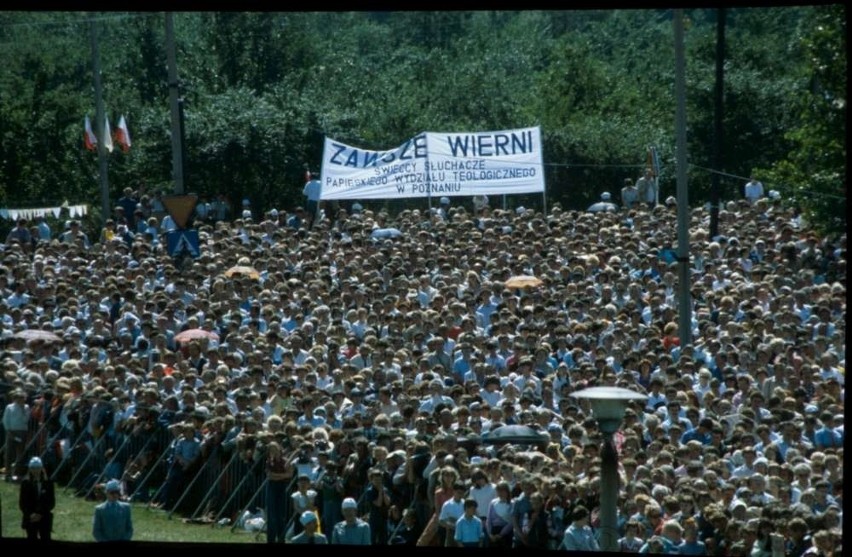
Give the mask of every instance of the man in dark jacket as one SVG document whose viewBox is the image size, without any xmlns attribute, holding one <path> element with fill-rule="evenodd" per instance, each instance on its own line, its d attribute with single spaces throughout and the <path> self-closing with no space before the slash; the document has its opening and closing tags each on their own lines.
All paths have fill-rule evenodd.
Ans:
<svg viewBox="0 0 852 557">
<path fill-rule="evenodd" d="M 52 513 L 55 503 L 54 485 L 45 472 L 41 459 L 33 456 L 28 465 L 28 475 L 21 484 L 19 500 L 19 507 L 22 513 L 22 527 L 27 533 L 28 540 L 51 541 Z"/>
</svg>

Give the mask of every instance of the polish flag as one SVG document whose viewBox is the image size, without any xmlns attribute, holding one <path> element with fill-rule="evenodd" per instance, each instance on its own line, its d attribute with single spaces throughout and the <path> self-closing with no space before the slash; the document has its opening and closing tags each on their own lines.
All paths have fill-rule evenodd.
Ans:
<svg viewBox="0 0 852 557">
<path fill-rule="evenodd" d="M 305 177 L 306 182 L 307 182 L 311 181 L 312 177 L 310 170 L 306 170 Z"/>
<path fill-rule="evenodd" d="M 97 139 L 92 129 L 91 123 L 89 118 L 87 115 L 85 119 L 84 144 L 86 149 L 90 151 L 96 151 L 97 145 Z"/>
<path fill-rule="evenodd" d="M 115 141 L 124 153 L 128 152 L 131 145 L 131 141 L 125 118 L 122 114 L 119 121 L 118 126 L 115 131 L 114 136 Z"/>
<path fill-rule="evenodd" d="M 108 116 L 105 116 L 104 131 L 103 135 L 104 141 L 104 145 L 105 149 L 109 152 L 113 152 L 114 147 L 109 123 Z"/>
</svg>

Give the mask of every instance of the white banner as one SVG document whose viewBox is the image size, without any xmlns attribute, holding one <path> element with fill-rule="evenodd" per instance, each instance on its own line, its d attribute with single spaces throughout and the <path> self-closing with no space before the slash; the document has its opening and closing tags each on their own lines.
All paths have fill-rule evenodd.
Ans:
<svg viewBox="0 0 852 557">
<path fill-rule="evenodd" d="M 384 199 L 441 196 L 497 195 L 544 192 L 544 182 L 540 127 L 505 131 L 465 133 L 421 133 L 394 149 L 385 151 L 371 151 L 356 148 L 326 137 L 321 175 L 321 199 Z"/>
</svg>

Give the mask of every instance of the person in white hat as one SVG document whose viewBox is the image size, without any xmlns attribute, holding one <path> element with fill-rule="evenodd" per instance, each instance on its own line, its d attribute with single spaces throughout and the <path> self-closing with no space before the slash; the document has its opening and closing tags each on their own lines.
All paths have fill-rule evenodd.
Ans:
<svg viewBox="0 0 852 557">
<path fill-rule="evenodd" d="M 319 527 L 318 518 L 315 512 L 309 510 L 303 512 L 299 517 L 299 522 L 303 527 L 303 531 L 291 539 L 289 543 L 294 544 L 328 544 L 328 540 L 324 534 L 319 531 Z"/>
<path fill-rule="evenodd" d="M 358 517 L 358 505 L 354 498 L 349 497 L 343 500 L 341 507 L 344 518 L 344 520 L 336 524 L 332 533 L 332 537 L 331 544 L 338 545 L 371 545 L 371 530 L 369 524 Z"/>
<path fill-rule="evenodd" d="M 120 501 L 121 483 L 114 479 L 107 482 L 105 489 L 107 496 L 107 501 L 95 507 L 93 526 L 93 537 L 98 542 L 123 541 L 131 541 L 133 534 L 133 527 L 130 503 Z"/>
<path fill-rule="evenodd" d="M 50 541 L 55 501 L 54 485 L 45 472 L 41 459 L 33 456 L 28 463 L 28 474 L 21 484 L 19 499 L 19 505 L 22 515 L 22 527 L 27 533 L 27 539 L 31 541 Z"/>
</svg>

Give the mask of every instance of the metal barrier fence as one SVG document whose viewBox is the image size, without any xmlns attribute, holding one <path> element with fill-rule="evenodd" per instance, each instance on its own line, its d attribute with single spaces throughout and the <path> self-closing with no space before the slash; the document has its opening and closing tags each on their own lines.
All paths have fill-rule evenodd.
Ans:
<svg viewBox="0 0 852 557">
<path fill-rule="evenodd" d="M 101 435 L 94 435 L 91 430 L 72 421 L 44 420 L 31 419 L 24 445 L 23 458 L 25 462 L 34 456 L 40 457 L 50 478 L 65 491 L 89 499 L 104 498 L 103 487 L 108 480 L 121 480 L 123 495 L 127 500 L 146 504 L 148 509 L 159 508 L 167 512 L 170 519 L 176 514 L 189 522 L 209 523 L 214 526 L 228 524 L 231 532 L 236 532 L 241 515 L 267 511 L 266 455 L 263 450 L 246 450 L 233 442 L 224 442 L 224 435 L 212 436 L 202 441 L 202 453 L 195 465 L 179 474 L 174 471 L 173 450 L 178 437 L 164 424 L 151 421 L 119 432 L 109 431 Z M 298 518 L 293 512 L 291 495 L 296 491 L 297 474 L 293 475 L 277 508 L 282 509 L 286 532 Z M 416 502 L 412 489 L 405 488 L 396 503 L 401 509 L 412 508 Z M 367 486 L 359 486 L 353 493 L 350 487 L 344 495 L 356 498 L 361 509 Z M 257 541 L 265 533 L 267 520 L 262 529 L 254 534 Z M 324 525 L 322 529 L 329 534 L 332 524 Z"/>
</svg>

